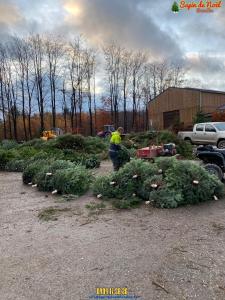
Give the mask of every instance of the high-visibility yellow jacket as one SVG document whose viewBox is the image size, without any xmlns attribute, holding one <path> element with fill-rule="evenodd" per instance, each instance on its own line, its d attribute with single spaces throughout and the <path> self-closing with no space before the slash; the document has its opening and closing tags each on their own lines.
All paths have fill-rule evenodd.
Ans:
<svg viewBox="0 0 225 300">
<path fill-rule="evenodd" d="M 121 143 L 121 136 L 119 132 L 117 131 L 113 132 L 112 131 L 112 135 L 111 138 L 110 143 L 118 145 Z"/>
<path fill-rule="evenodd" d="M 116 132 L 113 132 L 111 137 L 110 144 L 110 151 L 118 151 L 122 148 L 120 147 L 121 141 L 121 136 L 119 132 L 118 131 L 114 131 Z"/>
</svg>

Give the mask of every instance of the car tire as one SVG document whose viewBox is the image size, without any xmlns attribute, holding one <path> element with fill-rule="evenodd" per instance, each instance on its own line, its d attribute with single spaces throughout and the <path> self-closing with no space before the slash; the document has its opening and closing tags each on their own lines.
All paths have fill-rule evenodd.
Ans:
<svg viewBox="0 0 225 300">
<path fill-rule="evenodd" d="M 189 138 L 185 138 L 184 141 L 188 143 L 192 144 L 192 140 Z"/>
<path fill-rule="evenodd" d="M 225 139 L 221 140 L 217 143 L 217 148 L 221 149 L 225 149 Z"/>
<path fill-rule="evenodd" d="M 206 164 L 204 167 L 209 173 L 214 175 L 217 176 L 220 181 L 222 181 L 224 177 L 224 176 L 223 172 L 219 166 L 215 164 Z"/>
</svg>

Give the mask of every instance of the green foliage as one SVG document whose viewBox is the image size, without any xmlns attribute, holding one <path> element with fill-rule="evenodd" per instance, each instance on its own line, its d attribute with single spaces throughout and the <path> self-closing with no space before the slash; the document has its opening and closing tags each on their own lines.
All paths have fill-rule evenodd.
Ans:
<svg viewBox="0 0 225 300">
<path fill-rule="evenodd" d="M 12 151 L 5 150 L 1 149 L 3 150 L 0 149 L 0 170 L 5 170 L 5 168 L 7 164 L 8 163 L 12 160 L 16 158 L 16 154 Z"/>
<path fill-rule="evenodd" d="M 98 177 L 95 182 L 93 186 L 93 191 L 95 195 L 102 195 L 103 198 L 108 198 L 127 199 L 138 193 L 146 177 L 156 175 L 157 170 L 155 165 L 145 162 L 141 160 L 136 159 L 128 163 L 122 168 L 119 171 L 108 176 Z"/>
<path fill-rule="evenodd" d="M 177 153 L 178 153 L 184 158 L 189 159 L 193 159 L 193 148 L 192 144 L 180 139 L 177 143 L 176 147 L 177 151 Z"/>
<path fill-rule="evenodd" d="M 18 149 L 17 152 L 18 156 L 22 159 L 26 159 L 27 160 L 31 158 L 38 153 L 38 150 L 33 147 L 29 146 L 27 147 L 23 147 Z"/>
<path fill-rule="evenodd" d="M 173 190 L 182 195 L 182 198 L 178 204 L 178 205 L 187 204 L 195 204 L 201 202 L 212 200 L 214 195 L 220 197 L 223 195 L 224 189 L 223 185 L 215 176 L 211 175 L 202 167 L 194 163 L 186 161 L 177 161 L 173 166 L 166 171 L 165 181 L 168 189 Z M 194 184 L 194 180 L 198 182 L 198 184 Z"/>
<path fill-rule="evenodd" d="M 55 139 L 54 140 L 54 144 L 56 148 L 63 149 L 70 149 L 79 150 L 83 150 L 85 146 L 85 139 L 83 136 L 79 135 L 65 134 L 66 135 L 59 136 Z"/>
<path fill-rule="evenodd" d="M 23 172 L 27 165 L 27 162 L 25 160 L 21 160 L 13 159 L 15 160 L 11 160 L 6 164 L 5 169 L 6 171 L 13 172 Z"/>
<path fill-rule="evenodd" d="M 119 207 L 126 208 L 133 205 L 133 198 L 135 203 L 137 203 L 136 198 L 140 201 L 145 200 L 149 200 L 154 203 L 157 207 L 168 208 L 174 208 L 182 205 L 195 204 L 200 202 L 212 200 L 214 196 L 221 197 L 224 195 L 224 185 L 214 176 L 209 174 L 207 171 L 197 164 L 189 161 L 180 161 L 173 158 L 158 158 L 154 164 L 135 159 L 128 163 L 121 169 L 117 172 L 107 176 L 97 178 L 93 185 L 93 189 L 94 195 L 107 199 L 117 199 L 112 203 Z"/>
<path fill-rule="evenodd" d="M 38 188 L 40 191 L 44 191 L 48 192 L 49 191 L 53 191 L 53 176 L 49 176 L 46 174 L 50 172 L 50 167 L 48 166 L 46 166 L 42 168 L 33 176 L 33 183 L 37 184 Z"/>
<path fill-rule="evenodd" d="M 85 143 L 84 148 L 85 146 L 85 152 L 91 154 L 98 154 L 102 153 L 102 152 L 107 150 L 108 146 L 104 139 L 97 137 L 89 137 L 85 138 Z"/>
<path fill-rule="evenodd" d="M 133 145 L 135 145 L 134 141 L 133 141 L 129 139 L 126 139 L 122 141 L 122 145 L 128 149 L 134 148 L 135 146 Z"/>
<path fill-rule="evenodd" d="M 157 184 L 159 186 L 163 186 L 163 175 L 153 175 L 153 176 L 144 181 L 143 186 L 142 184 L 138 191 L 138 196 L 144 200 L 150 200 L 150 193 L 154 191 L 154 187 L 153 189 L 152 184 Z"/>
<path fill-rule="evenodd" d="M 193 122 L 194 124 L 199 123 L 209 122 L 210 121 L 210 117 L 207 116 L 204 112 L 200 111 L 198 112 L 197 113 L 195 117 L 194 116 Z"/>
<path fill-rule="evenodd" d="M 68 149 L 64 149 L 63 152 L 63 159 L 68 160 L 72 162 L 81 164 L 86 159 L 87 155 L 86 153 L 81 153 L 74 151 L 76 150 Z"/>
<path fill-rule="evenodd" d="M 130 155 L 132 157 L 136 157 L 136 153 L 135 149 L 140 148 L 146 147 L 154 144 L 157 145 L 170 143 L 174 143 L 176 144 L 177 152 L 184 158 L 189 159 L 193 159 L 192 152 L 193 154 L 193 148 L 191 144 L 177 138 L 177 135 L 170 131 L 166 130 L 162 131 L 156 132 L 151 132 L 131 134 L 123 141 L 123 145 L 128 149 L 129 149 Z"/>
<path fill-rule="evenodd" d="M 132 148 L 128 149 L 130 157 L 133 158 L 135 158 L 137 153 L 137 149 L 135 148 Z"/>
<path fill-rule="evenodd" d="M 165 171 L 168 170 L 168 169 L 173 167 L 173 164 L 177 162 L 177 160 L 173 157 L 160 157 L 156 159 L 156 164 L 158 168 L 158 170 L 162 170 L 162 173 L 165 174 Z"/>
<path fill-rule="evenodd" d="M 35 154 L 35 155 L 31 157 L 29 161 L 30 163 L 33 162 L 37 161 L 38 160 L 48 160 L 49 158 L 49 154 L 47 152 L 41 151 Z"/>
<path fill-rule="evenodd" d="M 18 147 L 18 143 L 14 140 L 3 140 L 0 145 L 0 149 L 7 150 L 13 149 L 17 147 Z"/>
<path fill-rule="evenodd" d="M 91 156 L 85 160 L 85 166 L 87 169 L 91 169 L 98 168 L 100 167 L 101 161 L 97 156 L 93 155 Z"/>
<path fill-rule="evenodd" d="M 169 189 L 166 187 L 163 188 L 156 191 L 152 191 L 150 195 L 152 202 L 153 200 L 156 207 L 167 208 L 175 208 L 179 206 L 183 201 L 183 197 L 182 197 L 181 193 L 178 192 L 174 190 Z"/>
<path fill-rule="evenodd" d="M 38 160 L 28 165 L 25 169 L 23 173 L 23 182 L 26 184 L 32 183 L 34 178 L 37 173 L 41 171 L 42 168 L 46 168 L 45 167 L 47 164 L 48 163 L 44 160 Z"/>
<path fill-rule="evenodd" d="M 160 131 L 157 136 L 157 143 L 159 144 L 163 143 L 164 144 L 170 143 L 174 143 L 176 144 L 178 140 L 176 135 L 173 132 L 166 130 L 162 131 Z"/>
<path fill-rule="evenodd" d="M 101 195 L 105 198 L 109 198 L 113 197 L 111 193 L 110 184 L 112 177 L 113 176 L 109 175 L 107 176 L 100 176 L 96 178 L 92 186 L 92 190 L 94 195 L 97 196 Z"/>
<path fill-rule="evenodd" d="M 130 154 L 128 150 L 128 149 L 123 146 L 120 147 L 122 148 L 118 151 L 118 155 L 117 157 L 119 166 L 123 166 L 125 164 L 130 161 Z"/>
<path fill-rule="evenodd" d="M 53 191 L 54 189 L 54 176 L 57 170 L 61 170 L 75 167 L 75 166 L 72 162 L 60 160 L 55 160 L 57 161 L 53 161 L 49 164 L 44 167 L 38 172 L 35 175 L 33 179 L 33 182 L 37 184 L 39 190 L 42 191 Z"/>
<path fill-rule="evenodd" d="M 157 136 L 157 132 L 153 131 L 146 131 L 148 132 L 136 133 L 132 133 L 127 136 L 126 140 L 124 141 L 124 145 L 126 146 L 127 141 L 126 143 L 125 141 L 128 140 L 133 143 L 131 144 L 133 145 L 129 144 L 131 145 L 127 148 L 133 147 L 136 148 L 142 147 L 146 147 L 150 145 L 152 141 L 154 141 Z"/>
<path fill-rule="evenodd" d="M 19 146 L 20 148 L 27 147 L 34 147 L 36 149 L 43 149 L 43 148 L 47 143 L 47 142 L 39 138 L 39 139 L 37 138 L 35 139 L 33 139 L 24 143 Z"/>
<path fill-rule="evenodd" d="M 83 195 L 89 188 L 89 186 L 92 180 L 92 178 L 91 174 L 87 171 L 85 167 L 77 165 L 73 168 L 71 168 L 63 170 L 58 170 L 55 175 L 54 178 L 54 187 L 59 193 L 66 194 Z"/>
</svg>

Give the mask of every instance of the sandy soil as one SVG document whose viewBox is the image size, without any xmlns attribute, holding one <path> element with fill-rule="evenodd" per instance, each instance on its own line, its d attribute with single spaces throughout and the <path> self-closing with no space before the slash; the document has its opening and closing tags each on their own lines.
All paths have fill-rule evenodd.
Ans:
<svg viewBox="0 0 225 300">
<path fill-rule="evenodd" d="M 144 300 L 167 299 L 198 299 L 202 300 L 225 299 L 225 201 L 214 201 L 197 206 L 168 210 L 157 209 L 146 206 L 137 209 L 126 211 L 113 210 L 109 207 L 91 214 L 84 205 L 92 201 L 96 201 L 90 194 L 71 202 L 65 202 L 59 197 L 39 192 L 34 188 L 22 185 L 21 174 L 9 173 L 0 173 L 0 300 L 86 300 L 94 293 L 96 287 L 128 287 L 130 294 L 134 294 Z M 39 212 L 48 207 L 54 207 L 58 209 L 68 208 L 58 212 L 54 221 L 43 221 L 38 218 Z M 106 173 L 109 165 L 105 163 L 100 172 Z"/>
</svg>

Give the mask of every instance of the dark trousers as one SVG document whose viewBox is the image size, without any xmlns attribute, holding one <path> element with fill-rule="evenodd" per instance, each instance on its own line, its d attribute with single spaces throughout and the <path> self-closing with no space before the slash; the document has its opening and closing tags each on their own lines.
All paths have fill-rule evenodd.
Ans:
<svg viewBox="0 0 225 300">
<path fill-rule="evenodd" d="M 118 151 L 114 151 L 110 150 L 109 152 L 109 156 L 112 161 L 113 165 L 114 171 L 118 171 L 120 167 L 120 163 L 118 157 Z"/>
</svg>

